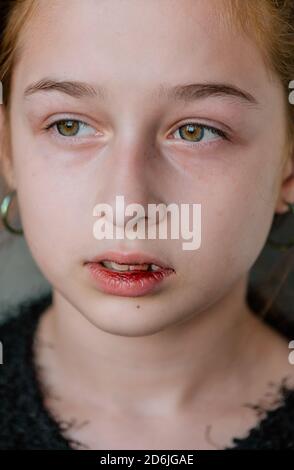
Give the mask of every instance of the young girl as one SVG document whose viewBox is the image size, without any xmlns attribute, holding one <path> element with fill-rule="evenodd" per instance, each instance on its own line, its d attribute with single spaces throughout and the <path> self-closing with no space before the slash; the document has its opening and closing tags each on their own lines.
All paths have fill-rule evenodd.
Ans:
<svg viewBox="0 0 294 470">
<path fill-rule="evenodd" d="M 74 0 L 70 2 L 33 0 L 1 1 L 1 45 L 0 76 L 3 86 L 3 103 L 0 110 L 1 163 L 10 192 L 2 205 L 2 221 L 13 231 L 8 207 L 16 196 L 24 234 L 34 259 L 53 288 L 49 295 L 20 305 L 19 316 L 6 320 L 0 331 L 4 360 L 0 368 L 0 447 L 4 449 L 165 449 L 294 448 L 294 370 L 289 357 L 289 338 L 256 315 L 246 296 L 250 270 L 268 239 L 274 215 L 294 213 L 293 129 L 294 117 L 289 85 L 294 78 L 294 5 L 292 0 L 180 0 Z M 146 210 L 141 218 L 149 223 L 148 204 L 201 205 L 201 243 L 197 249 L 183 250 L 182 239 L 162 238 L 94 237 L 94 222 L 103 220 L 110 226 L 124 231 L 131 217 L 116 202 L 117 196 L 124 196 L 125 207 L 136 202 Z M 97 204 L 104 204 L 105 211 L 94 215 Z M 155 221 L 158 229 L 165 217 Z M 107 212 L 113 208 L 112 220 Z"/>
</svg>

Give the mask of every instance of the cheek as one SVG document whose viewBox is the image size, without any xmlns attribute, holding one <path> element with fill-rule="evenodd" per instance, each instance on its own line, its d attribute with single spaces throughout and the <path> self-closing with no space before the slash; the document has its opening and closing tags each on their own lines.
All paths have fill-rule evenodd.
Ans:
<svg viewBox="0 0 294 470">
<path fill-rule="evenodd" d="M 271 226 L 274 210 L 275 200 L 274 185 L 276 177 L 275 165 L 270 160 L 270 155 L 266 166 L 257 152 L 255 156 L 251 154 L 247 164 L 240 165 L 237 171 L 231 171 L 221 180 L 215 180 L 214 189 L 207 196 L 207 203 L 203 204 L 203 218 L 202 231 L 203 239 L 202 248 L 208 259 L 213 257 L 212 264 L 220 263 L 219 269 L 231 267 L 242 271 L 249 270 L 257 258 L 265 243 Z"/>
<path fill-rule="evenodd" d="M 91 202 L 91 194 L 88 186 L 82 178 L 78 179 L 63 166 L 54 164 L 51 156 L 46 162 L 46 155 L 28 154 L 23 159 L 20 153 L 15 153 L 15 159 L 19 208 L 22 224 L 29 247 L 38 265 L 47 271 L 51 269 L 57 273 L 64 273 L 65 268 L 69 269 L 82 260 L 84 255 L 88 253 L 86 248 L 93 245 L 94 239 L 92 232 L 94 221 L 92 210 L 94 206 Z"/>
<path fill-rule="evenodd" d="M 206 169 L 194 174 L 193 180 L 194 190 L 190 184 L 186 189 L 190 191 L 191 199 L 202 203 L 202 240 L 200 249 L 196 251 L 183 253 L 184 266 L 192 273 L 191 286 L 196 279 L 202 285 L 213 284 L 219 288 L 223 284 L 248 272 L 259 255 L 266 241 L 273 217 L 275 202 L 275 184 L 277 176 L 281 147 L 269 149 L 268 145 L 259 145 L 247 152 L 237 154 L 231 159 L 220 165 L 214 165 L 213 171 L 208 164 Z"/>
</svg>

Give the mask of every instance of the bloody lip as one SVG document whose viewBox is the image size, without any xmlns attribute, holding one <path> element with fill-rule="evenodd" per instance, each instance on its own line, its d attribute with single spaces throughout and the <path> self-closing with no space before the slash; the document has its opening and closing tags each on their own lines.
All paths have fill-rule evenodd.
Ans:
<svg viewBox="0 0 294 470">
<path fill-rule="evenodd" d="M 85 263 L 85 264 L 97 286 L 105 293 L 116 295 L 133 297 L 145 295 L 151 292 L 166 278 L 176 271 L 172 268 L 160 266 L 160 270 L 156 271 L 147 271 L 139 270 L 118 272 L 107 268 L 98 261 L 93 261 Z M 112 261 L 117 261 L 117 256 L 116 259 L 107 258 Z M 106 259 L 105 255 L 101 260 Z M 131 261 L 125 264 L 132 264 Z"/>
</svg>

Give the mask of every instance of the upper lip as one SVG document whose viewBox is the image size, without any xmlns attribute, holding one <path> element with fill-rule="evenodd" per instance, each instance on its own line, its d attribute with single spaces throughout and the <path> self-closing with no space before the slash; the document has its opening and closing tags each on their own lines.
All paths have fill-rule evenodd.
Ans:
<svg viewBox="0 0 294 470">
<path fill-rule="evenodd" d="M 105 260 L 112 261 L 123 264 L 154 264 L 160 267 L 167 269 L 173 269 L 172 267 L 167 265 L 165 262 L 158 258 L 139 252 L 126 253 L 126 252 L 107 251 L 107 252 L 102 253 L 88 262 L 94 262 L 98 263 Z"/>
</svg>

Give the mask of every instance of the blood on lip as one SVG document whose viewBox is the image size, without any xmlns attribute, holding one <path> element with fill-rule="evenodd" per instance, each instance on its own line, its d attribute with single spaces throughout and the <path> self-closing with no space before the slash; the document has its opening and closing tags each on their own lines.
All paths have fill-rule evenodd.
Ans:
<svg viewBox="0 0 294 470">
<path fill-rule="evenodd" d="M 103 266 L 102 262 L 94 264 L 92 268 L 95 272 L 95 264 L 97 269 L 100 270 L 102 276 L 103 270 L 107 276 L 111 276 L 113 280 L 115 279 L 126 280 L 130 278 L 134 280 L 139 280 L 144 278 L 148 278 L 152 279 L 157 280 L 163 279 L 167 273 L 173 272 L 173 269 L 169 269 L 161 268 L 157 271 L 147 270 L 142 270 L 138 269 L 133 271 L 117 271 L 104 266 Z"/>
<path fill-rule="evenodd" d="M 149 270 L 136 269 L 132 271 L 128 270 L 117 270 L 106 267 L 102 264 L 103 260 L 87 263 L 90 272 L 96 283 L 101 290 L 109 294 L 127 296 L 134 296 L 145 295 L 155 289 L 166 277 L 175 272 L 174 268 L 167 268 L 161 267 L 157 270 Z M 127 264 L 125 263 L 117 263 L 120 264 Z"/>
</svg>

